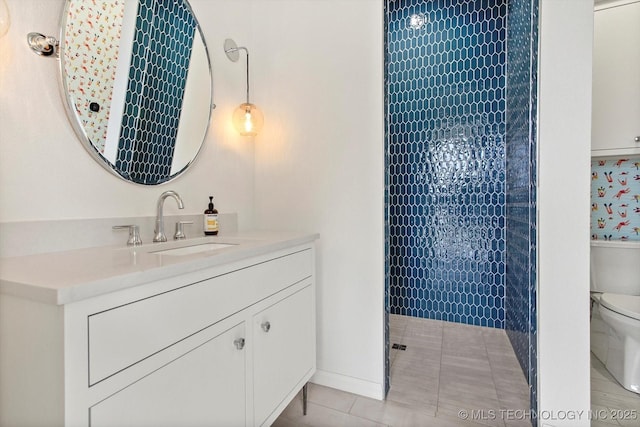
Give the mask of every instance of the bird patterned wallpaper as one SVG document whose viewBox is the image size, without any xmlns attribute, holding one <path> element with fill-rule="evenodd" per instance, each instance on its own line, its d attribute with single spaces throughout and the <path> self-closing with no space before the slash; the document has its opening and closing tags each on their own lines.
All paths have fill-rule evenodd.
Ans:
<svg viewBox="0 0 640 427">
<path fill-rule="evenodd" d="M 640 241 L 640 155 L 611 158 L 593 158 L 591 166 L 591 240 L 631 240 Z"/>
<path fill-rule="evenodd" d="M 65 41 L 64 57 L 65 71 L 69 77 L 67 89 L 70 97 L 74 102 L 76 113 L 80 120 L 88 138 L 100 153 L 104 151 L 112 97 L 124 11 L 125 0 L 71 0 L 68 6 L 68 14 L 64 37 Z"/>
</svg>

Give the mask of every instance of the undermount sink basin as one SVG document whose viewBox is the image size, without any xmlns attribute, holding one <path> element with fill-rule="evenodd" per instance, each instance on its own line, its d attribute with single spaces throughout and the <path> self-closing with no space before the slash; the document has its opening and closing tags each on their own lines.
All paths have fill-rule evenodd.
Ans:
<svg viewBox="0 0 640 427">
<path fill-rule="evenodd" d="M 234 244 L 218 243 L 206 243 L 202 244 L 197 244 L 178 248 L 155 251 L 151 253 L 164 255 L 179 256 L 193 254 L 215 250 L 222 249 L 227 247 L 234 246 Z"/>
</svg>

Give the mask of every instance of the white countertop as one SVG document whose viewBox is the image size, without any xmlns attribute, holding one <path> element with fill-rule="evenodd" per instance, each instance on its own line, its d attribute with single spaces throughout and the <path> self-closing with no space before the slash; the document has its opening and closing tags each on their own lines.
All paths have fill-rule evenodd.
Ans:
<svg viewBox="0 0 640 427">
<path fill-rule="evenodd" d="M 139 247 L 109 246 L 16 257 L 0 258 L 0 292 L 52 304 L 61 305 L 150 282 L 232 262 L 311 242 L 319 238 L 318 234 L 275 232 L 240 232 L 229 234 L 144 245 Z M 172 248 L 207 243 L 227 243 L 233 245 L 225 248 L 179 256 L 158 254 L 154 252 Z"/>
</svg>

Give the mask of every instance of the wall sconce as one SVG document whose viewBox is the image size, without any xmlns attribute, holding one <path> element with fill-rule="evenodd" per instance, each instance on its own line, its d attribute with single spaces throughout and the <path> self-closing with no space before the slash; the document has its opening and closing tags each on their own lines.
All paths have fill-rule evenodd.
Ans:
<svg viewBox="0 0 640 427">
<path fill-rule="evenodd" d="M 0 0 L 0 38 L 4 36 L 7 33 L 10 26 L 10 15 L 5 0 Z"/>
<path fill-rule="evenodd" d="M 249 76 L 249 53 L 247 47 L 238 47 L 233 39 L 226 39 L 224 43 L 224 49 L 227 56 L 232 62 L 237 62 L 239 58 L 239 51 L 242 50 L 246 52 L 246 102 L 242 104 L 234 111 L 232 119 L 234 126 L 241 136 L 256 136 L 261 129 L 264 123 L 264 118 L 262 113 L 255 105 L 250 103 Z"/>
<path fill-rule="evenodd" d="M 37 54 L 43 56 L 53 56 L 58 57 L 58 52 L 59 42 L 55 37 L 49 36 L 44 36 L 43 34 L 32 32 L 27 35 L 27 41 L 30 48 Z"/>
</svg>

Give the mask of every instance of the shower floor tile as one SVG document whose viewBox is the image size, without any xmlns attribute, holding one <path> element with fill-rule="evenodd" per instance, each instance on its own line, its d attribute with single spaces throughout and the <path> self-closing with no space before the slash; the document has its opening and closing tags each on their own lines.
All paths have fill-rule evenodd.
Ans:
<svg viewBox="0 0 640 427">
<path fill-rule="evenodd" d="M 312 384 L 309 385 L 309 411 L 306 417 L 302 415 L 301 394 L 294 400 L 273 425 L 275 427 L 353 425 L 361 426 L 378 425 L 398 427 L 432 426 L 437 427 L 493 426 L 502 427 L 531 427 L 530 421 L 507 416 L 505 410 L 529 410 L 529 388 L 504 330 L 395 315 L 390 315 L 390 343 L 406 345 L 406 350 L 390 349 L 391 373 L 391 387 L 385 401 L 379 401 Z M 475 420 L 460 418 L 461 410 L 475 411 Z M 313 410 L 321 413 L 310 416 Z M 331 424 L 335 421 L 343 424 Z"/>
</svg>

